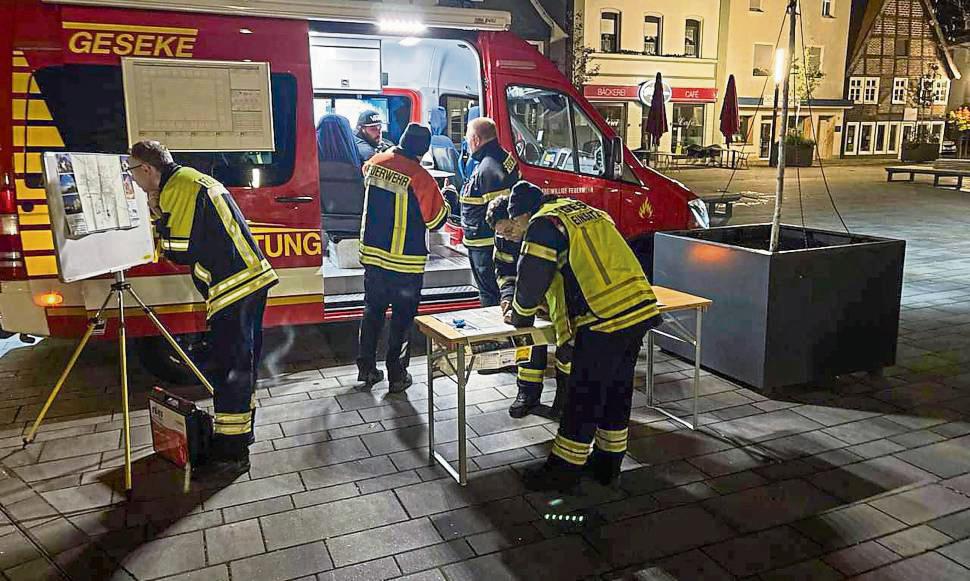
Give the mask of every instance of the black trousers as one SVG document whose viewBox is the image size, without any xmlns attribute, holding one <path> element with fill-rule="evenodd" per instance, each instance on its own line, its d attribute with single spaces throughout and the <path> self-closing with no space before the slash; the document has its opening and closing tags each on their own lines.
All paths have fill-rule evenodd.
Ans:
<svg viewBox="0 0 970 581">
<path fill-rule="evenodd" d="M 500 293 L 495 273 L 493 253 L 493 245 L 481 247 L 466 247 L 473 277 L 479 291 L 481 307 L 495 306 L 500 303 Z"/>
<path fill-rule="evenodd" d="M 409 361 L 409 334 L 419 306 L 423 284 L 423 275 L 399 273 L 372 266 L 365 266 L 364 285 L 364 311 L 359 333 L 358 368 L 363 372 L 376 369 L 377 344 L 384 324 L 387 308 L 392 308 L 386 362 L 389 381 L 397 381 L 404 378 Z"/>
<path fill-rule="evenodd" d="M 209 321 L 212 352 L 212 360 L 208 370 L 209 377 L 214 389 L 214 404 L 215 412 L 213 453 L 215 457 L 236 458 L 248 454 L 248 446 L 254 441 L 253 426 L 255 411 L 255 399 L 254 394 L 262 347 L 262 322 L 268 291 L 264 289 L 242 299 L 220 311 Z"/>
<path fill-rule="evenodd" d="M 517 381 L 518 391 L 532 397 L 539 397 L 543 388 L 545 370 L 548 362 L 548 347 L 544 345 L 529 347 L 524 347 L 516 349 Z M 564 389 L 570 373 L 572 356 L 572 346 L 570 342 L 556 348 L 556 382 L 557 390 Z"/>
<path fill-rule="evenodd" d="M 593 444 L 593 453 L 602 457 L 618 472 L 627 447 L 628 424 L 631 410 L 635 367 L 645 334 L 653 325 L 653 321 L 645 321 L 631 327 L 611 333 L 596 332 L 584 327 L 578 331 L 575 339 L 572 366 L 558 432 L 549 459 L 550 463 L 579 468 L 585 464 Z"/>
</svg>

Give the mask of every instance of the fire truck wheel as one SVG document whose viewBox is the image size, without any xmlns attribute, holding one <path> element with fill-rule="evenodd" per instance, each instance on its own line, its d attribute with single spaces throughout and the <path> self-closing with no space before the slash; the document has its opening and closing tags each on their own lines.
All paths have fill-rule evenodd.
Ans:
<svg viewBox="0 0 970 581">
<path fill-rule="evenodd" d="M 190 385 L 200 383 L 197 378 L 163 337 L 159 336 L 139 338 L 134 342 L 139 361 L 148 372 L 166 382 L 183 385 Z M 203 333 L 195 333 L 175 336 L 179 344 L 197 366 L 204 372 L 208 355 L 208 347 Z"/>
<path fill-rule="evenodd" d="M 636 239 L 629 242 L 630 246 L 641 265 L 649 281 L 653 282 L 652 272 L 653 268 L 654 240 L 651 234 L 651 236 Z"/>
</svg>

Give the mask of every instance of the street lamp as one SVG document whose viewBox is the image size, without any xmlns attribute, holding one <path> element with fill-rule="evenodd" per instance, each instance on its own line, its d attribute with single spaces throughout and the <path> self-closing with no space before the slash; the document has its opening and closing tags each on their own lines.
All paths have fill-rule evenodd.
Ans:
<svg viewBox="0 0 970 581">
<path fill-rule="evenodd" d="M 784 48 L 777 48 L 774 63 L 774 93 L 772 113 L 771 132 L 769 147 L 769 163 L 771 158 L 771 153 L 776 150 L 775 145 L 775 141 L 777 133 L 776 124 L 777 126 L 777 113 L 779 102 L 779 89 L 785 77 L 785 52 Z"/>
</svg>

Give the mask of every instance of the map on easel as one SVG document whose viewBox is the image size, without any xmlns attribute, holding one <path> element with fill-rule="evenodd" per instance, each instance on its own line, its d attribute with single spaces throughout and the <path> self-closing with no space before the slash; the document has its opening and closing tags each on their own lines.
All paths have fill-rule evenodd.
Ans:
<svg viewBox="0 0 970 581">
<path fill-rule="evenodd" d="M 47 201 L 56 253 L 59 278 L 64 282 L 72 282 L 123 270 L 151 262 L 155 256 L 147 194 L 139 188 L 130 175 L 127 155 L 91 153 L 46 152 L 42 155 Z"/>
<path fill-rule="evenodd" d="M 56 186 L 60 189 L 69 236 L 76 239 L 94 232 L 138 227 L 139 221 L 135 191 L 136 186 L 128 170 L 127 157 L 114 155 L 55 153 L 57 176 Z"/>
</svg>

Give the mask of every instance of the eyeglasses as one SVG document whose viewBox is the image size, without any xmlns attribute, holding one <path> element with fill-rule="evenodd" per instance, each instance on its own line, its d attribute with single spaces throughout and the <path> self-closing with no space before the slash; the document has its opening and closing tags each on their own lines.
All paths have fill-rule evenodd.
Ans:
<svg viewBox="0 0 970 581">
<path fill-rule="evenodd" d="M 139 164 L 137 165 L 127 167 L 129 168 L 125 171 L 127 171 L 127 173 L 131 173 L 132 171 L 133 170 L 143 166 L 145 164 Z"/>
</svg>

